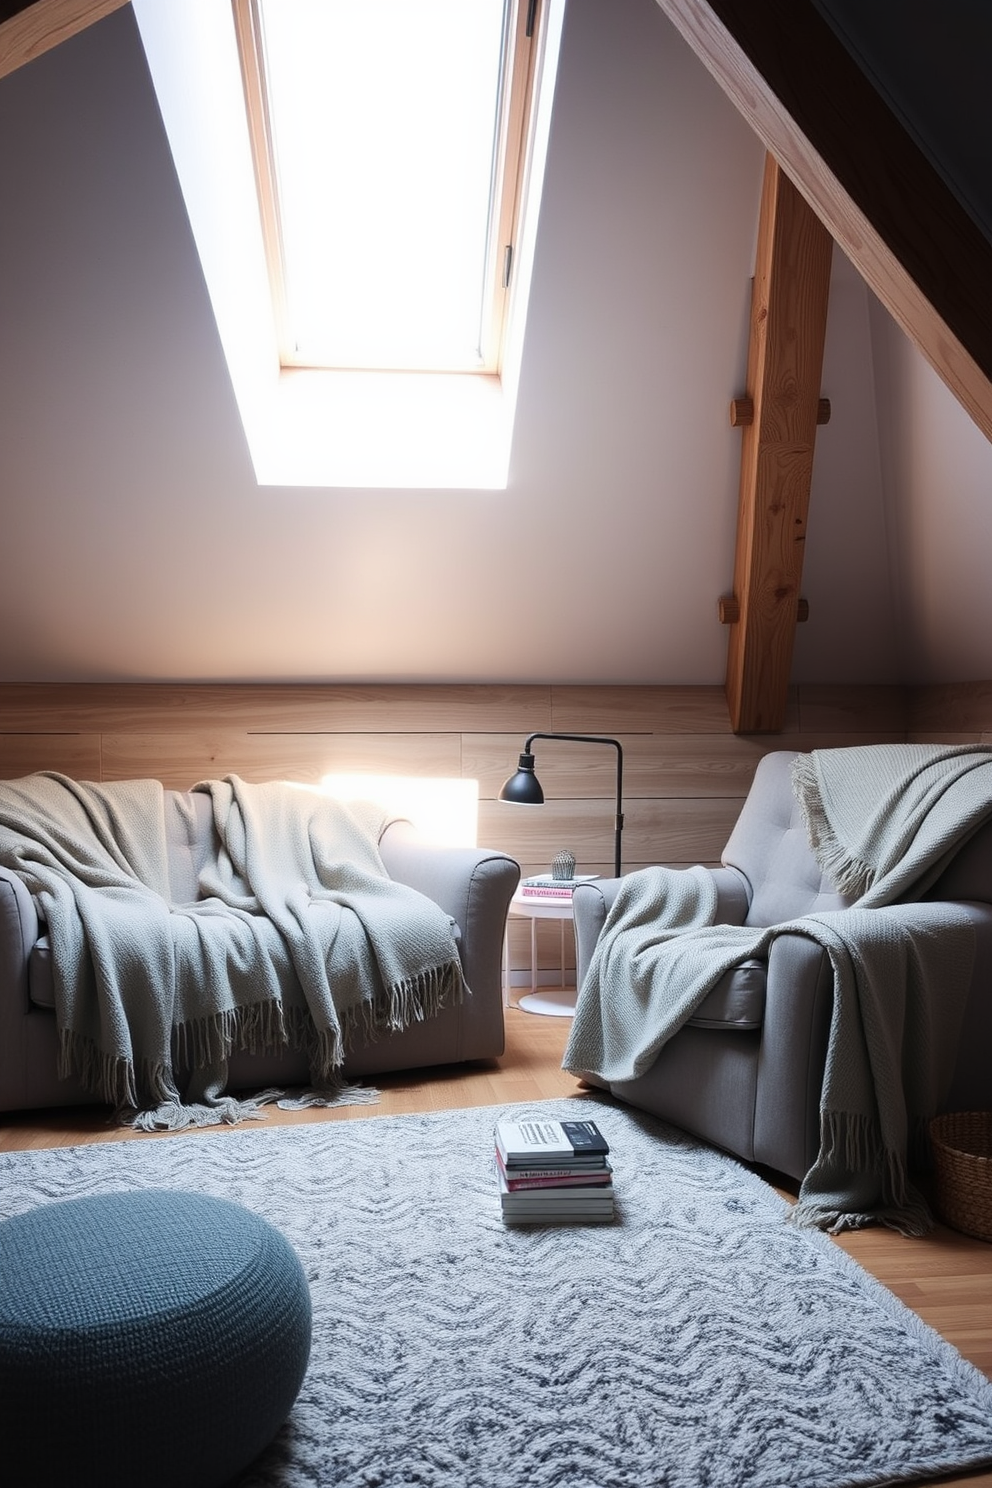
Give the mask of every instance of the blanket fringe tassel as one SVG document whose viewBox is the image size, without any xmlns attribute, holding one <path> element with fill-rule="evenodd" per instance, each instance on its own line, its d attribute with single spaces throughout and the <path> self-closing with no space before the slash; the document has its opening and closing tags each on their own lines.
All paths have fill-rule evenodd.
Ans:
<svg viewBox="0 0 992 1488">
<path fill-rule="evenodd" d="M 880 1223 L 907 1236 L 923 1236 L 933 1229 L 933 1218 L 927 1202 L 910 1181 L 904 1156 L 882 1145 L 876 1119 L 861 1114 L 822 1112 L 821 1117 L 821 1151 L 812 1172 L 822 1174 L 823 1192 L 802 1192 L 792 1212 L 792 1221 L 801 1227 L 822 1229 L 835 1234 Z M 863 1212 L 839 1209 L 830 1203 L 830 1174 L 844 1171 L 876 1175 L 876 1194 L 864 1196 L 871 1207 Z M 922 1131 L 918 1124 L 913 1135 L 914 1152 L 921 1152 Z"/>
<path fill-rule="evenodd" d="M 860 899 L 874 883 L 875 870 L 868 864 L 853 856 L 839 842 L 824 810 L 812 754 L 798 754 L 793 763 L 791 772 L 794 789 L 799 802 L 810 845 L 820 868 L 839 893 Z"/>
<path fill-rule="evenodd" d="M 344 1025 L 318 1029 L 306 1008 L 286 1008 L 275 999 L 225 1010 L 175 1026 L 172 1041 L 172 1063 L 192 1072 L 222 1070 L 235 1050 L 257 1055 L 291 1047 L 305 1051 L 311 1071 L 311 1086 L 299 1092 L 273 1088 L 240 1100 L 223 1094 L 222 1078 L 203 1101 L 183 1101 L 178 1092 L 173 1065 L 141 1063 L 137 1071 L 132 1060 L 107 1054 L 91 1041 L 66 1029 L 60 1031 L 58 1072 L 61 1079 L 75 1074 L 87 1089 L 115 1108 L 120 1119 L 138 1131 L 171 1130 L 265 1118 L 264 1106 L 273 1103 L 286 1110 L 378 1103 L 379 1091 L 344 1081 L 339 1073 L 348 1049 L 358 1037 L 370 1042 L 436 1015 L 450 1002 L 460 1001 L 466 990 L 459 962 L 428 969 L 345 1011 Z"/>
</svg>

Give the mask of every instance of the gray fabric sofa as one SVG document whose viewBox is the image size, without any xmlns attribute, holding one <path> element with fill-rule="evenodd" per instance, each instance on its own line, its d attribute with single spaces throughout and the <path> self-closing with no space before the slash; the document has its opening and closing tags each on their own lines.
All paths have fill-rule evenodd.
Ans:
<svg viewBox="0 0 992 1488">
<path fill-rule="evenodd" d="M 773 940 L 767 960 L 744 962 L 716 985 L 691 1020 L 666 1043 L 652 1067 L 638 1079 L 609 1085 L 612 1094 L 738 1156 L 800 1180 L 815 1161 L 820 1145 L 820 1101 L 833 998 L 833 982 L 828 956 L 816 942 L 799 934 L 783 933 Z M 792 752 L 774 751 L 761 760 L 749 795 L 713 876 L 718 890 L 718 923 L 771 927 L 809 914 L 841 910 L 855 901 L 835 892 L 814 858 L 791 781 Z M 976 958 L 953 1079 L 942 1110 L 992 1109 L 992 825 L 989 821 L 963 847 L 923 900 L 963 904 L 976 931 Z M 573 897 L 579 987 L 621 880 L 602 880 L 577 887 Z"/>
<path fill-rule="evenodd" d="M 379 851 L 389 876 L 425 894 L 454 919 L 463 972 L 472 994 L 433 1017 L 390 1035 L 354 1045 L 344 1066 L 345 1077 L 358 1078 L 396 1070 L 492 1058 L 503 1053 L 502 948 L 507 909 L 520 875 L 519 865 L 505 854 L 488 850 L 437 847 L 419 840 L 409 822 L 390 823 L 379 840 Z M 60 1079 L 57 1073 L 58 1040 L 51 963 L 52 951 L 35 902 L 16 873 L 0 867 L 0 1112 L 90 1103 L 98 1101 L 76 1078 Z M 208 797 L 195 793 L 165 792 L 175 803 L 174 821 L 196 823 L 192 832 L 177 830 L 169 843 L 169 868 L 176 902 L 197 898 L 196 835 L 211 832 Z M 283 1049 L 263 1054 L 233 1053 L 229 1066 L 229 1091 L 308 1084 L 309 1070 L 303 1050 Z"/>
</svg>

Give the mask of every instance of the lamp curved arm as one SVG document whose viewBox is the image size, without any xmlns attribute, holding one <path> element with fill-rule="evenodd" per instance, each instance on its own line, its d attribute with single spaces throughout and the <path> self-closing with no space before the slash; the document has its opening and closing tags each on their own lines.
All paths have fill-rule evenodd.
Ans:
<svg viewBox="0 0 992 1488">
<path fill-rule="evenodd" d="M 520 757 L 517 773 L 504 784 L 498 798 L 522 804 L 543 804 L 544 795 L 535 773 L 532 746 L 535 740 L 552 740 L 609 745 L 616 750 L 615 865 L 615 877 L 621 877 L 621 836 L 623 828 L 622 793 L 623 765 L 623 751 L 620 742 L 613 737 L 562 733 L 534 732 L 526 739 L 524 750 Z"/>
</svg>

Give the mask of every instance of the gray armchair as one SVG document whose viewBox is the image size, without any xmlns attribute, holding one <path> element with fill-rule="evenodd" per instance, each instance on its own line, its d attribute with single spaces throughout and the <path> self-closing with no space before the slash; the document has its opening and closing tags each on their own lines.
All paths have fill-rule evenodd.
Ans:
<svg viewBox="0 0 992 1488">
<path fill-rule="evenodd" d="M 832 1010 L 833 982 L 828 956 L 813 939 L 786 932 L 773 940 L 766 960 L 745 961 L 721 979 L 691 1019 L 666 1043 L 652 1067 L 638 1079 L 608 1085 L 612 1094 L 744 1159 L 800 1180 L 815 1161 L 820 1145 L 820 1098 Z M 856 901 L 836 893 L 822 873 L 812 852 L 791 782 L 792 752 L 774 752 L 764 757 L 722 857 L 722 866 L 712 870 L 718 893 L 718 922 L 767 928 L 813 913 L 841 910 Z M 992 828 L 989 821 L 960 850 L 924 899 L 962 903 L 976 930 L 976 955 L 956 1065 L 942 1110 L 992 1107 Z M 581 984 L 620 880 L 602 880 L 577 887 L 573 896 L 578 977 Z"/>
</svg>

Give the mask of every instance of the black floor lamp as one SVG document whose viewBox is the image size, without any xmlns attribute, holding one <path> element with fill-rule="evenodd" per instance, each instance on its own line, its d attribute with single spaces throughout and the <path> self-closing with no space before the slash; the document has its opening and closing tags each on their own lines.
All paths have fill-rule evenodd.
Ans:
<svg viewBox="0 0 992 1488">
<path fill-rule="evenodd" d="M 535 733 L 528 737 L 519 759 L 517 772 L 505 782 L 499 793 L 499 800 L 516 804 L 533 805 L 544 805 L 544 793 L 535 773 L 535 759 L 531 747 L 535 740 L 559 740 L 612 746 L 616 752 L 615 877 L 621 876 L 621 836 L 623 827 L 622 792 L 623 750 L 618 740 L 602 736 L 590 736 L 567 733 Z"/>
</svg>

